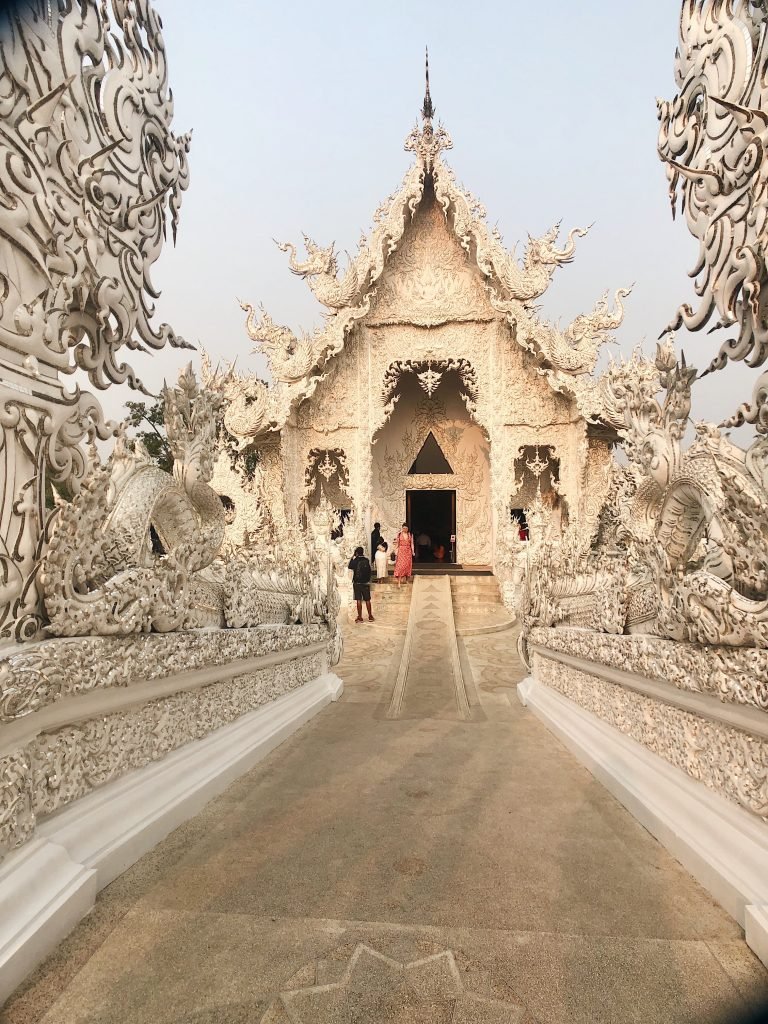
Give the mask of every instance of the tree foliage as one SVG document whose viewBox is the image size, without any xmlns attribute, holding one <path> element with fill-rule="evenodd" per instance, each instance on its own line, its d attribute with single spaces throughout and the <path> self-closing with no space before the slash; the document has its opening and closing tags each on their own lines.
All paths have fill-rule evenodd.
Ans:
<svg viewBox="0 0 768 1024">
<path fill-rule="evenodd" d="M 131 436 L 142 443 L 150 456 L 164 471 L 171 472 L 173 459 L 166 435 L 164 421 L 164 403 L 161 397 L 151 402 L 135 401 L 128 401 L 124 404 L 127 411 L 125 421 L 133 430 Z"/>
</svg>

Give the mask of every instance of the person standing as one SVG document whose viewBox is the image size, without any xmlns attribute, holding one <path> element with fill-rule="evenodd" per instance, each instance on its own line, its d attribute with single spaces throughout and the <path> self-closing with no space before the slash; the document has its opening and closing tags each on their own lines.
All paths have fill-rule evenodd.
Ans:
<svg viewBox="0 0 768 1024">
<path fill-rule="evenodd" d="M 423 561 L 427 560 L 430 556 L 432 544 L 429 534 L 423 529 L 415 539 L 419 549 L 419 559 Z"/>
<path fill-rule="evenodd" d="M 362 622 L 362 603 L 365 602 L 369 621 L 375 621 L 372 613 L 370 588 L 371 572 L 371 565 L 369 559 L 365 556 L 363 547 L 358 545 L 349 563 L 348 568 L 352 570 L 353 594 L 357 607 L 357 615 L 356 622 Z"/>
<path fill-rule="evenodd" d="M 373 530 L 371 534 L 371 560 L 375 562 L 375 557 L 379 546 L 382 542 L 383 538 L 381 532 L 381 524 L 375 521 Z"/>
<path fill-rule="evenodd" d="M 403 578 L 407 579 L 411 579 L 413 568 L 414 546 L 413 537 L 409 530 L 407 523 L 403 523 L 401 529 L 396 538 L 396 558 L 395 562 L 394 575 L 398 582 L 398 586 L 400 586 Z"/>
<path fill-rule="evenodd" d="M 387 554 L 388 547 L 387 542 L 382 540 L 377 548 L 374 559 L 377 582 L 386 581 L 388 573 Z"/>
</svg>

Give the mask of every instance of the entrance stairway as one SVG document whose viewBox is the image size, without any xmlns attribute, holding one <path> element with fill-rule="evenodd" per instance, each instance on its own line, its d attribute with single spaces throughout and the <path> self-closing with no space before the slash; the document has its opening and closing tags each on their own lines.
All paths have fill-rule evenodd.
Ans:
<svg viewBox="0 0 768 1024">
<path fill-rule="evenodd" d="M 382 627 L 399 631 L 405 631 L 407 625 L 412 593 L 412 585 L 404 584 L 399 587 L 391 576 L 386 583 L 375 583 L 371 584 L 372 607 L 377 624 Z"/>
<path fill-rule="evenodd" d="M 481 576 L 450 576 L 450 582 L 457 636 L 469 636 L 479 634 L 501 632 L 511 628 L 515 622 L 515 617 L 502 603 L 497 578 L 491 575 Z"/>
<path fill-rule="evenodd" d="M 503 661 L 513 663 L 515 647 L 515 617 L 502 605 L 498 581 L 491 575 L 454 575 L 446 573 L 420 575 L 400 585 L 390 577 L 386 582 L 371 584 L 374 623 L 354 623 L 355 605 L 350 606 L 345 631 L 345 682 L 351 682 L 367 699 L 378 692 L 388 719 L 431 718 L 471 721 L 484 717 L 469 656 L 469 647 L 479 644 L 502 650 Z M 476 634 L 498 633 L 493 645 L 490 639 L 472 639 Z M 495 685 L 499 685 L 499 671 L 494 669 Z"/>
</svg>

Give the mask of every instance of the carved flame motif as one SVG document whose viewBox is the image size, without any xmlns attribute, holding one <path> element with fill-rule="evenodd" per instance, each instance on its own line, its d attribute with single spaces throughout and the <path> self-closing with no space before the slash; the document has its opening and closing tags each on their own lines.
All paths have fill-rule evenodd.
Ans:
<svg viewBox="0 0 768 1024">
<path fill-rule="evenodd" d="M 167 208 L 174 237 L 183 190 L 188 186 L 187 154 L 191 136 L 176 137 L 170 129 L 173 110 L 160 19 L 147 0 L 113 1 L 111 17 L 108 3 L 64 1 L 57 5 L 52 29 L 31 12 L 24 20 L 0 13 L 0 56 L 3 130 L 0 134 L 0 191 L 9 199 L 0 205 L 0 236 L 5 253 L 2 266 L 18 265 L 13 282 L 2 278 L 3 318 L 3 342 L 67 372 L 81 366 L 96 387 L 136 380 L 130 367 L 117 359 L 120 348 L 184 346 L 167 324 L 156 330 L 150 324 L 153 292 L 148 271 L 160 253 L 166 231 Z"/>
<path fill-rule="evenodd" d="M 768 299 L 764 253 L 768 244 L 768 88 L 768 50 L 765 5 L 741 0 L 691 0 L 683 4 L 680 20 L 680 36 L 675 69 L 678 91 L 672 102 L 659 101 L 659 153 L 665 164 L 674 214 L 678 199 L 690 230 L 699 243 L 696 290 L 700 299 L 698 310 L 682 304 L 670 328 L 703 329 L 717 313 L 716 327 L 735 328 L 737 333 L 723 343 L 709 370 L 721 369 L 729 359 L 746 360 L 750 366 L 761 366 L 768 357 Z M 747 420 L 768 432 L 768 373 L 757 380 L 751 405 L 742 405 L 730 422 L 736 424 Z"/>
</svg>

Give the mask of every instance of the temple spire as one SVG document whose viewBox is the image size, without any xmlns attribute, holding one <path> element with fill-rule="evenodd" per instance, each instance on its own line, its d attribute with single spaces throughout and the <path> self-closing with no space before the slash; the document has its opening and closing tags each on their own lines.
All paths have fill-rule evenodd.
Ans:
<svg viewBox="0 0 768 1024">
<path fill-rule="evenodd" d="M 422 164 L 426 172 L 432 173 L 435 165 L 435 161 L 443 150 L 451 149 L 453 145 L 448 133 L 442 125 L 438 124 L 436 128 L 433 124 L 435 109 L 430 93 L 428 48 L 425 63 L 425 93 L 421 111 L 423 123 L 420 127 L 417 123 L 407 137 L 405 141 L 405 151 L 413 152 Z"/>
<path fill-rule="evenodd" d="M 423 120 L 432 120 L 435 110 L 430 94 L 429 73 L 428 46 L 427 46 L 425 61 L 425 94 L 421 112 Z"/>
</svg>

